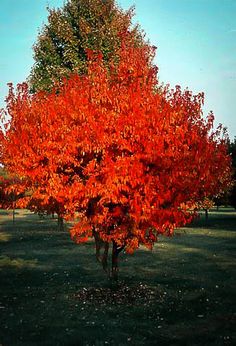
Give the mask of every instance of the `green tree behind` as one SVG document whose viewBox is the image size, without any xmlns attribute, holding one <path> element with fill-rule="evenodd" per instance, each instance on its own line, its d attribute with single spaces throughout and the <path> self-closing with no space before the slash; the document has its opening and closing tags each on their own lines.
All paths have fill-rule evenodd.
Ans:
<svg viewBox="0 0 236 346">
<path fill-rule="evenodd" d="M 40 90 L 50 90 L 54 83 L 61 80 L 72 72 L 84 73 L 86 70 L 86 64 L 87 58 L 86 49 L 100 50 L 103 54 L 104 59 L 108 64 L 115 55 L 120 44 L 122 32 L 128 31 L 135 38 L 135 42 L 142 45 L 144 41 L 144 37 L 138 26 L 132 27 L 131 21 L 133 14 L 133 7 L 125 12 L 117 6 L 114 0 L 68 0 L 62 8 L 56 9 L 49 9 L 48 23 L 42 29 L 33 48 L 35 63 L 31 71 L 28 81 L 33 92 Z"/>
</svg>

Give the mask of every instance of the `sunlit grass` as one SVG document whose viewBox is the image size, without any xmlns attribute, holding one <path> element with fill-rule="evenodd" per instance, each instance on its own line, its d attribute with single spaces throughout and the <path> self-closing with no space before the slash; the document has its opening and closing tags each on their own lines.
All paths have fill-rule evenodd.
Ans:
<svg viewBox="0 0 236 346">
<path fill-rule="evenodd" d="M 6 242 L 10 240 L 11 239 L 11 235 L 10 234 L 5 232 L 1 232 L 0 235 L 0 244 L 2 242 Z"/>
<path fill-rule="evenodd" d="M 15 259 L 10 258 L 7 256 L 0 256 L 0 269 L 2 269 L 4 267 L 10 267 L 19 269 L 26 268 L 35 268 L 37 265 L 37 260 L 25 260 L 21 258 L 13 258 Z"/>
</svg>

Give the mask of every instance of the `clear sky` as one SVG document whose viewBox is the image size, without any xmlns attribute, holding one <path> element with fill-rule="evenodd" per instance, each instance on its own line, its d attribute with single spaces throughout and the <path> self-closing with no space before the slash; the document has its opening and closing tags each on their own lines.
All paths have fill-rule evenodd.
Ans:
<svg viewBox="0 0 236 346">
<path fill-rule="evenodd" d="M 220 122 L 227 126 L 229 134 L 232 140 L 236 134 L 236 0 L 118 0 L 117 3 L 123 8 L 127 8 L 134 4 L 136 8 L 136 15 L 133 22 L 138 22 L 152 44 L 158 47 L 156 61 L 159 68 L 159 74 L 160 80 L 173 86 L 177 84 L 188 88 L 196 93 L 205 91 L 205 105 L 204 110 L 206 115 L 211 109 L 215 113 L 216 123 Z M 16 83 L 24 81 L 29 74 L 33 61 L 32 46 L 36 39 L 38 31 L 47 20 L 47 5 L 57 7 L 63 5 L 64 0 L 0 0 L 0 107 L 4 106 L 4 99 L 8 90 L 6 84 L 10 82 Z"/>
</svg>

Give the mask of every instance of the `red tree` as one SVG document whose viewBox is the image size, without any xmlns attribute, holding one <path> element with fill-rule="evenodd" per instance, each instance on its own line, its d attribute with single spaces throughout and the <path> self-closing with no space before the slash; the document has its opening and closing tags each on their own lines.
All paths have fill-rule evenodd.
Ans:
<svg viewBox="0 0 236 346">
<path fill-rule="evenodd" d="M 2 160 L 9 170 L 27 178 L 30 182 L 34 197 L 39 197 L 45 201 L 46 206 L 51 198 L 60 206 L 61 216 L 71 218 L 79 214 L 80 220 L 71 230 L 71 236 L 77 242 L 84 241 L 94 234 L 97 246 L 97 258 L 101 260 L 105 270 L 107 265 L 109 244 L 112 244 L 112 277 L 116 278 L 118 267 L 117 262 L 119 252 L 125 248 L 127 252 L 133 252 L 141 243 L 151 249 L 160 234 L 171 235 L 176 227 L 182 226 L 191 221 L 194 215 L 186 206 L 213 195 L 226 187 L 230 179 L 230 161 L 226 149 L 224 132 L 219 129 L 213 133 L 213 114 L 204 121 L 202 114 L 203 93 L 195 96 L 189 91 L 181 91 L 180 86 L 173 90 L 160 88 L 157 78 L 157 68 L 153 65 L 154 49 L 149 47 L 137 48 L 126 38 L 113 67 L 107 70 L 103 63 L 101 54 L 88 52 L 89 65 L 87 75 L 82 76 L 74 75 L 61 86 L 56 87 L 54 91 L 48 94 L 44 92 L 30 95 L 25 84 L 18 86 L 16 94 L 11 87 L 8 99 L 8 111 L 11 117 L 8 129 L 4 137 Z M 105 246 L 102 259 L 99 252 L 101 240 Z"/>
<path fill-rule="evenodd" d="M 12 176 L 5 177 L 5 176 L 0 175 L 0 209 L 12 209 L 13 223 L 15 222 L 15 209 L 22 206 L 22 200 L 24 196 L 24 188 L 22 182 L 18 177 Z"/>
</svg>

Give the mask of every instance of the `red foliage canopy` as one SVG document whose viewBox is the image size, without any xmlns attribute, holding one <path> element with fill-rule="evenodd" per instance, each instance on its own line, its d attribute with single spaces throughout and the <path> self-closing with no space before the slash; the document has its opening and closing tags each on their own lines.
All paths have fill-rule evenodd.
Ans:
<svg viewBox="0 0 236 346">
<path fill-rule="evenodd" d="M 216 194 L 226 187 L 230 178 L 230 160 L 227 155 L 224 132 L 219 128 L 213 133 L 213 114 L 204 121 L 202 114 L 203 93 L 195 96 L 188 90 L 161 88 L 157 79 L 157 68 L 153 65 L 154 49 L 149 47 L 135 48 L 126 39 L 119 52 L 119 58 L 109 70 L 104 66 L 101 54 L 88 52 L 89 62 L 87 75 L 73 75 L 61 86 L 57 86 L 53 92 L 30 95 L 26 84 L 18 85 L 16 94 L 11 86 L 7 102 L 7 108 L 11 118 L 3 140 L 2 160 L 7 169 L 27 179 L 33 192 L 31 198 L 38 198 L 45 207 L 50 205 L 49 200 L 53 200 L 59 207 L 61 214 L 70 219 L 79 214 L 80 220 L 71 231 L 72 237 L 77 241 L 85 240 L 95 230 L 104 241 L 114 242 L 119 246 L 125 246 L 127 251 L 132 251 L 141 244 L 151 247 L 157 239 L 158 234 L 171 234 L 174 228 L 184 225 L 192 220 L 193 215 L 187 208 L 190 204 Z"/>
</svg>

